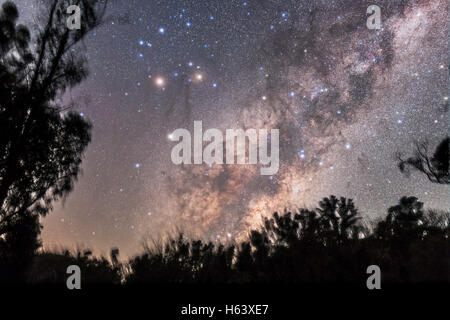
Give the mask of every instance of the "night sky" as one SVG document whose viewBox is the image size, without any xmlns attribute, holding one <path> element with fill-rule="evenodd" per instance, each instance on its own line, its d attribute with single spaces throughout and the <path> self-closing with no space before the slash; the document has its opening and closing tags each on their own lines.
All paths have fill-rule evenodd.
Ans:
<svg viewBox="0 0 450 320">
<path fill-rule="evenodd" d="M 320 199 L 331 194 L 353 198 L 364 217 L 371 220 L 383 214 L 404 195 L 416 195 L 428 208 L 449 209 L 448 186 L 434 185 L 417 172 L 407 179 L 399 172 L 395 157 L 397 151 L 412 154 L 414 140 L 429 140 L 432 150 L 448 132 L 448 6 L 445 0 L 413 1 L 207 0 L 141 0 L 115 1 L 110 3 L 104 25 L 89 35 L 85 42 L 90 75 L 80 86 L 65 94 L 64 99 L 77 102 L 77 110 L 94 124 L 93 137 L 83 163 L 83 174 L 64 204 L 57 204 L 54 211 L 43 220 L 43 241 L 46 248 L 86 246 L 94 249 L 96 253 L 107 253 L 111 247 L 118 247 L 125 256 L 141 252 L 143 240 L 180 228 L 192 235 L 225 242 L 241 238 L 250 227 L 257 227 L 263 216 L 286 208 L 315 207 Z M 176 128 L 185 128 L 192 132 L 194 120 L 203 120 L 203 129 L 276 128 L 280 129 L 280 169 L 275 176 L 262 176 L 257 165 L 198 165 L 176 166 L 171 161 L 171 148 L 177 144 L 167 137 Z M 368 30 L 366 9 L 371 3 L 381 6 L 382 30 Z M 24 22 L 32 29 L 37 0 L 16 1 Z"/>
</svg>

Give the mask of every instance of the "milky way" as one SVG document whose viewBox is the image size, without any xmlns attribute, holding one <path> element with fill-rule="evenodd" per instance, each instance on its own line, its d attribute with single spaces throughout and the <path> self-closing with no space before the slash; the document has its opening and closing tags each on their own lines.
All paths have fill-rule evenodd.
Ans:
<svg viewBox="0 0 450 320">
<path fill-rule="evenodd" d="M 85 244 L 103 253 L 115 245 L 128 255 L 138 253 L 143 239 L 180 228 L 193 235 L 227 241 L 242 237 L 249 228 L 258 226 L 262 216 L 287 208 L 312 207 L 323 197 L 332 194 L 353 198 L 361 212 L 368 220 L 381 215 L 403 195 L 415 195 L 429 207 L 445 209 L 449 207 L 448 186 L 434 185 L 418 174 L 406 178 L 398 171 L 394 154 L 398 152 L 412 153 L 414 140 L 427 140 L 434 146 L 448 133 L 448 6 L 446 1 L 241 1 L 137 1 L 112 1 L 104 24 L 85 40 L 91 77 L 63 98 L 75 100 L 79 111 L 94 124 L 93 139 L 83 163 L 84 173 L 64 205 L 57 205 L 53 213 L 44 220 L 43 240 L 45 246 Z M 280 132 L 280 169 L 274 176 L 262 176 L 256 165 L 174 165 L 169 157 L 174 144 L 167 136 L 178 127 L 193 131 L 193 120 L 203 120 L 203 128 L 269 128 L 278 128 Z M 367 29 L 367 8 L 371 3 L 381 7 L 382 29 Z M 16 1 L 28 22 L 35 14 L 34 1 Z"/>
</svg>

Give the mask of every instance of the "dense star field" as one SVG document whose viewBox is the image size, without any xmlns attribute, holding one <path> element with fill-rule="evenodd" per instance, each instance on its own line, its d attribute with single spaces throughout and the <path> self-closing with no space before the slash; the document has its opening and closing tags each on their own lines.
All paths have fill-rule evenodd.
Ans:
<svg viewBox="0 0 450 320">
<path fill-rule="evenodd" d="M 226 241 L 238 239 L 251 227 L 256 227 L 264 216 L 286 208 L 315 207 L 318 200 L 331 194 L 353 198 L 363 215 L 373 220 L 404 195 L 416 195 L 428 208 L 449 209 L 448 186 L 433 184 L 420 174 L 404 177 L 398 169 L 395 153 L 412 154 L 415 140 L 428 140 L 433 149 L 448 131 L 448 3 L 443 0 L 417 1 L 292 1 L 260 0 L 156 1 L 133 0 L 129 1 L 111 1 L 104 24 L 89 36 L 85 44 L 90 71 L 89 79 L 63 98 L 75 102 L 79 112 L 93 123 L 93 138 L 83 162 L 83 174 L 65 203 L 57 205 L 53 213 L 44 219 L 43 239 L 45 247 L 86 245 L 101 253 L 116 245 L 127 256 L 140 251 L 143 239 L 157 236 L 178 227 L 194 235 Z M 259 165 L 202 165 L 176 166 L 171 161 L 171 150 L 176 143 L 167 138 L 176 128 L 185 128 L 192 132 L 194 120 L 203 120 L 203 129 L 274 128 L 280 129 L 280 169 L 274 176 L 260 175 Z M 38 11 L 34 0 L 16 1 L 23 21 L 32 31 L 33 20 Z M 382 28 L 374 31 L 366 28 L 367 8 L 372 3 L 381 7 Z"/>
</svg>

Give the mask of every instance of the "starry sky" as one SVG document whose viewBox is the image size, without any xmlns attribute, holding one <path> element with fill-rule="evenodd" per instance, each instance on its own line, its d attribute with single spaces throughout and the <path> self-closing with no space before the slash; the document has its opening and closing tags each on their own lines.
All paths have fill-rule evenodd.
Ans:
<svg viewBox="0 0 450 320">
<path fill-rule="evenodd" d="M 93 123 L 93 138 L 83 162 L 83 174 L 64 203 L 56 204 L 53 212 L 42 221 L 44 246 L 48 248 L 86 246 L 94 249 L 96 253 L 107 253 L 111 247 L 119 247 L 122 255 L 129 256 L 141 252 L 143 241 L 163 235 L 179 228 L 191 235 L 224 242 L 242 238 L 250 228 L 258 226 L 262 217 L 285 208 L 314 207 L 321 198 L 331 194 L 353 198 L 364 217 L 371 221 L 382 215 L 404 195 L 416 195 L 428 208 L 449 209 L 448 186 L 432 184 L 419 173 L 406 178 L 397 170 L 395 152 L 412 154 L 414 140 L 428 140 L 433 148 L 448 132 L 448 3 L 443 0 L 386 1 L 226 0 L 139 0 L 119 1 L 110 1 L 104 24 L 87 37 L 82 54 L 86 55 L 90 72 L 88 79 L 62 98 L 77 103 L 77 111 Z M 185 128 L 192 132 L 194 120 L 203 120 L 203 129 L 274 128 L 280 129 L 280 169 L 274 176 L 261 176 L 258 165 L 174 165 L 171 161 L 171 150 L 176 143 L 167 138 L 174 129 Z M 36 1 L 16 0 L 24 20 L 30 27 L 37 12 Z M 375 4 L 381 8 L 381 30 L 367 29 L 367 6 Z"/>
</svg>

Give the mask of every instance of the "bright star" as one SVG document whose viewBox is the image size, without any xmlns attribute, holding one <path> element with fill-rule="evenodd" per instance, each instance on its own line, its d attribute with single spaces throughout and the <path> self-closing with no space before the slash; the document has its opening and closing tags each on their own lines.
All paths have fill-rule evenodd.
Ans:
<svg viewBox="0 0 450 320">
<path fill-rule="evenodd" d="M 163 78 L 161 77 L 157 77 L 155 81 L 155 82 L 158 87 L 162 87 L 163 86 L 165 82 Z"/>
</svg>

